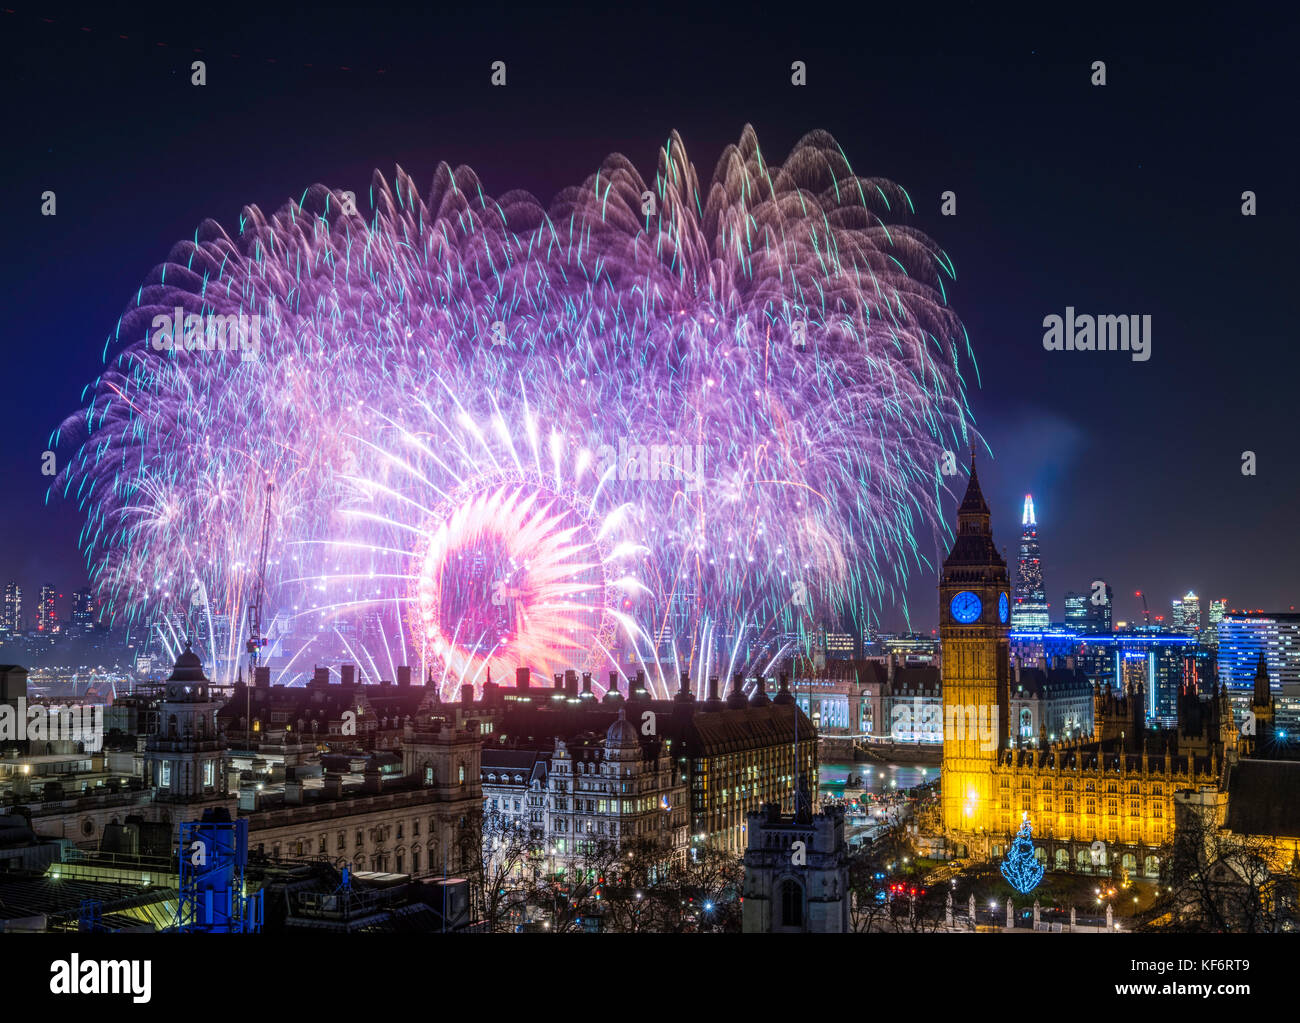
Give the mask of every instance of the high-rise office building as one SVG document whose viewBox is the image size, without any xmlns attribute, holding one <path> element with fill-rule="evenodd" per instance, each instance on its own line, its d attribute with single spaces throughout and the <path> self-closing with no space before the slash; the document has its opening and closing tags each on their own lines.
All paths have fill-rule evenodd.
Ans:
<svg viewBox="0 0 1300 1023">
<path fill-rule="evenodd" d="M 4 588 L 4 602 L 2 612 L 0 616 L 0 627 L 11 633 L 19 633 L 23 631 L 24 625 L 22 606 L 22 587 L 16 582 L 9 582 Z"/>
<path fill-rule="evenodd" d="M 1234 697 L 1252 692 L 1260 654 L 1264 656 L 1270 678 L 1277 687 L 1300 686 L 1300 613 L 1229 612 L 1218 622 L 1218 664 L 1220 679 Z"/>
<path fill-rule="evenodd" d="M 1089 614 L 1088 595 L 1075 591 L 1070 591 L 1065 594 L 1064 605 L 1064 623 L 1067 628 L 1076 630 L 1081 632 L 1088 631 Z"/>
<path fill-rule="evenodd" d="M 679 589 L 671 597 L 668 617 L 672 638 L 677 642 L 679 649 L 684 648 L 688 650 L 694 627 L 696 608 L 696 595 L 694 591 Z"/>
<path fill-rule="evenodd" d="M 74 635 L 85 635 L 93 630 L 95 607 L 92 592 L 89 588 L 74 591 L 73 596 L 71 616 L 72 631 Z"/>
<path fill-rule="evenodd" d="M 1211 646 L 1217 646 L 1218 640 L 1218 626 L 1226 611 L 1226 598 L 1211 600 L 1208 609 L 1208 624 L 1204 641 Z"/>
<path fill-rule="evenodd" d="M 1194 592 L 1190 591 L 1182 599 L 1171 600 L 1171 625 L 1174 630 L 1180 632 L 1186 632 L 1194 635 L 1200 632 L 1200 605 L 1199 598 Z"/>
<path fill-rule="evenodd" d="M 55 587 L 51 584 L 45 584 L 40 587 L 37 611 L 37 630 L 42 633 L 51 634 L 57 630 L 57 622 L 55 602 Z"/>
<path fill-rule="evenodd" d="M 1110 634 L 1113 630 L 1113 590 L 1105 580 L 1099 578 L 1092 581 L 1087 597 L 1088 603 L 1088 616 L 1087 631 L 1096 634 Z"/>
<path fill-rule="evenodd" d="M 851 659 L 856 656 L 858 644 L 856 636 L 849 632 L 843 631 L 827 630 L 825 636 L 826 650 L 828 657 L 835 659 Z"/>
<path fill-rule="evenodd" d="M 1026 495 L 1022 513 L 1022 535 L 1020 540 L 1018 570 L 1011 619 L 1013 629 L 1046 629 L 1049 625 L 1049 608 L 1045 594 L 1040 550 L 1032 495 Z"/>
</svg>

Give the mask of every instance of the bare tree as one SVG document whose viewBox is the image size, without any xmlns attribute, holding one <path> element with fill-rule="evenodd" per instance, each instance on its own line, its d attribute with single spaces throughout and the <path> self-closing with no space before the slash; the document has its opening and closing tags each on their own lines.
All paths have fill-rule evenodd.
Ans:
<svg viewBox="0 0 1300 1023">
<path fill-rule="evenodd" d="M 896 867 L 912 850 L 905 828 L 900 824 L 880 832 L 872 842 L 854 854 L 849 860 L 850 924 L 855 933 L 893 929 L 890 885 L 898 882 L 891 880 Z"/>
<path fill-rule="evenodd" d="M 527 903 L 546 920 L 549 930 L 555 933 L 568 933 L 586 930 L 593 920 L 602 921 L 607 914 L 606 891 L 619 866 L 620 853 L 617 845 L 606 839 L 592 839 L 577 843 L 575 852 L 558 860 L 544 852 L 540 853 L 536 876 L 527 893 Z"/>
<path fill-rule="evenodd" d="M 462 868 L 470 880 L 477 902 L 478 915 L 490 932 L 508 930 L 522 919 L 532 881 L 530 861 L 535 844 L 526 825 L 507 814 L 491 810 L 482 819 L 481 839 L 467 831 L 463 833 L 461 855 Z"/>
<path fill-rule="evenodd" d="M 1295 930 L 1298 926 L 1296 896 L 1300 865 L 1294 859 L 1288 864 L 1279 863 L 1274 843 L 1266 837 L 1237 835 L 1223 830 L 1211 815 L 1189 814 L 1179 822 L 1173 841 L 1160 849 L 1161 869 L 1158 899 L 1139 917 L 1138 930 L 1171 930 L 1181 932 L 1250 933 Z"/>
</svg>

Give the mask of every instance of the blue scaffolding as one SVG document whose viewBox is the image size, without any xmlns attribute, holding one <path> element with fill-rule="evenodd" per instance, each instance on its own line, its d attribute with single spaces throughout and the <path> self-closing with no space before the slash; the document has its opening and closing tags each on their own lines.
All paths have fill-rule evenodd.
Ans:
<svg viewBox="0 0 1300 1023">
<path fill-rule="evenodd" d="M 102 919 L 102 904 L 99 900 L 91 899 L 82 899 L 79 905 L 78 924 L 78 931 L 84 933 L 97 933 L 105 930 Z"/>
<path fill-rule="evenodd" d="M 248 856 L 248 822 L 210 819 L 207 813 L 201 822 L 182 822 L 179 827 L 179 896 L 176 931 L 210 933 L 250 933 L 259 931 L 263 923 L 263 903 L 261 890 L 250 896 L 246 894 L 244 871 Z"/>
</svg>

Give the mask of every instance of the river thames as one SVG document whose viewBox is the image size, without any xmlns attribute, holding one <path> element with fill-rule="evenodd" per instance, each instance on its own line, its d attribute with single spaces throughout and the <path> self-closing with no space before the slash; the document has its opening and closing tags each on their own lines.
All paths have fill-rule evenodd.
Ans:
<svg viewBox="0 0 1300 1023">
<path fill-rule="evenodd" d="M 936 766 L 905 764 L 871 763 L 866 761 L 858 763 L 822 763 L 819 769 L 819 791 L 824 796 L 838 796 L 843 794 L 849 774 L 859 777 L 863 780 L 854 788 L 863 788 L 875 794 L 908 789 L 938 778 L 940 768 Z"/>
</svg>

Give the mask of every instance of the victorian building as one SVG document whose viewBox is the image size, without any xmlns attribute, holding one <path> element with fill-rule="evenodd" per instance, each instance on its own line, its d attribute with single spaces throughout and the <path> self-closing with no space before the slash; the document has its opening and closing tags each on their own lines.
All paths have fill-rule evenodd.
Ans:
<svg viewBox="0 0 1300 1023">
<path fill-rule="evenodd" d="M 809 718 L 800 710 L 785 678 L 775 694 L 769 695 L 766 678 L 747 681 L 736 675 L 724 700 L 717 677 L 709 678 L 706 698 L 698 699 L 686 677 L 671 700 L 650 697 L 643 672 L 628 680 L 624 693 L 617 673 L 611 675 L 607 692 L 598 699 L 591 691 L 591 675 L 584 675 L 580 687 L 576 671 L 555 677 L 553 686 L 533 686 L 528 669 L 520 668 L 513 687 L 485 684 L 481 702 L 465 694 L 460 702 L 443 704 L 444 712 L 459 720 L 472 721 L 484 740 L 486 763 L 513 769 L 513 760 L 502 760 L 502 750 L 530 750 L 551 756 L 546 779 L 548 798 L 558 766 L 556 740 L 562 740 L 571 758 L 579 747 L 595 756 L 620 715 L 647 746 L 652 739 L 663 744 L 662 752 L 672 757 L 687 783 L 688 834 L 692 845 L 708 845 L 740 856 L 746 847 L 747 814 L 772 801 L 788 813 L 794 810 L 797 777 L 816 777 L 818 733 Z M 497 799 L 508 798 L 512 811 L 516 796 L 501 790 L 501 771 L 497 770 Z M 532 792 L 519 798 L 529 801 L 539 798 Z M 530 807 L 530 816 L 542 808 Z"/>
<path fill-rule="evenodd" d="M 556 740 L 548 774 L 543 846 L 555 866 L 580 867 L 592 857 L 634 845 L 661 851 L 664 865 L 684 863 L 687 855 L 689 806 L 686 768 L 673 753 L 673 740 L 641 735 L 621 710 L 600 740 L 593 736 Z"/>
</svg>

